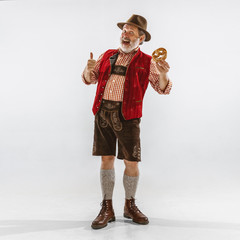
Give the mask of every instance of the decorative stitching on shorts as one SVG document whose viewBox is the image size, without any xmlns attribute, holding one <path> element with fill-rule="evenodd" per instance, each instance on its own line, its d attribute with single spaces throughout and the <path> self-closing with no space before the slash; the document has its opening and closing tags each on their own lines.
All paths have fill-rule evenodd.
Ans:
<svg viewBox="0 0 240 240">
<path fill-rule="evenodd" d="M 139 145 L 135 145 L 133 149 L 133 154 L 132 155 L 133 157 L 138 159 L 139 161 L 141 157 L 141 149 Z"/>
<path fill-rule="evenodd" d="M 100 127 L 105 128 L 109 125 L 108 124 L 105 117 L 105 111 L 103 110 L 101 110 L 99 116 L 100 120 L 99 118 L 99 123 Z"/>
<path fill-rule="evenodd" d="M 114 130 L 119 131 L 123 130 L 122 129 L 122 124 L 119 118 L 119 116 L 118 111 L 115 111 L 111 113 L 111 119 Z"/>
<path fill-rule="evenodd" d="M 96 141 L 94 140 L 92 153 L 95 154 L 96 152 Z"/>
</svg>

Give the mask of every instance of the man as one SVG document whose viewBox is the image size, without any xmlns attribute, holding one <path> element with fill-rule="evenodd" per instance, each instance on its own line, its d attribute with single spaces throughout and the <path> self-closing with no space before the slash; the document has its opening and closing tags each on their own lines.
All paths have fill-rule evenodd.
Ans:
<svg viewBox="0 0 240 240">
<path fill-rule="evenodd" d="M 101 210 L 96 218 L 92 223 L 92 229 L 99 229 L 107 226 L 108 222 L 115 221 L 115 216 L 112 204 L 112 198 L 115 179 L 114 162 L 116 154 L 116 139 L 118 143 L 118 159 L 123 159 L 125 164 L 125 169 L 123 177 L 123 183 L 125 190 L 125 196 L 124 217 L 129 218 L 139 224 L 148 224 L 149 220 L 139 209 L 135 203 L 135 197 L 139 176 L 138 164 L 141 160 L 140 133 L 140 119 L 142 116 L 142 101 L 149 82 L 154 89 L 160 94 L 169 94 L 172 84 L 167 75 L 169 70 L 169 66 L 167 62 L 163 60 L 157 63 L 151 59 L 152 57 L 140 51 L 139 45 L 150 40 L 151 36 L 147 30 L 147 22 L 144 17 L 137 15 L 132 15 L 126 22 L 122 22 L 117 24 L 122 31 L 120 39 L 120 48 L 115 50 L 108 50 L 95 61 L 92 52 L 83 73 L 82 77 L 85 84 L 94 84 L 98 82 L 95 100 L 92 109 L 95 116 L 93 155 L 100 156 L 102 160 L 100 174 L 103 201 Z"/>
</svg>

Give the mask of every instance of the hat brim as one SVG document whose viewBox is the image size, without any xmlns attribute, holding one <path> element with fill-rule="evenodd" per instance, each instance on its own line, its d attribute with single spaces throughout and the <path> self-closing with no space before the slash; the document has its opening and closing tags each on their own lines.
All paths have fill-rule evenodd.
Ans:
<svg viewBox="0 0 240 240">
<path fill-rule="evenodd" d="M 123 29 L 123 27 L 125 24 L 132 25 L 138 28 L 144 32 L 146 37 L 145 38 L 144 42 L 145 40 L 146 42 L 150 40 L 151 38 L 150 32 L 149 34 L 146 30 L 145 30 L 141 28 L 141 27 L 136 24 L 127 22 L 119 22 L 121 23 L 117 23 L 117 26 L 121 29 Z"/>
</svg>

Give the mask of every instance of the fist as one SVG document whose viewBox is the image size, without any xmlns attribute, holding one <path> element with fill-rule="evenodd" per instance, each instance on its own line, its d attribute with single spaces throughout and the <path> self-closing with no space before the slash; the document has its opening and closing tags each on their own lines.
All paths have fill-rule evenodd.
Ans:
<svg viewBox="0 0 240 240">
<path fill-rule="evenodd" d="M 94 53 L 90 52 L 90 58 L 87 63 L 87 69 L 88 71 L 92 71 L 94 68 L 96 64 L 96 60 L 93 59 L 93 54 Z"/>
<path fill-rule="evenodd" d="M 158 69 L 161 75 L 162 72 L 163 74 L 168 72 L 170 68 L 169 64 L 164 60 L 159 60 L 156 64 Z"/>
</svg>

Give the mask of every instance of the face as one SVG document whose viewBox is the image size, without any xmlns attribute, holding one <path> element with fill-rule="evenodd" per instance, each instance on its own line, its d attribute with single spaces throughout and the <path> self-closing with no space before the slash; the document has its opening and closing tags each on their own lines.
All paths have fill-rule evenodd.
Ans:
<svg viewBox="0 0 240 240">
<path fill-rule="evenodd" d="M 139 36 L 138 28 L 134 26 L 126 24 L 123 27 L 122 33 L 120 39 L 120 48 L 121 48 L 123 52 L 129 53 L 130 52 L 134 49 L 138 47 L 141 42 L 143 41 L 144 37 L 145 36 Z"/>
</svg>

